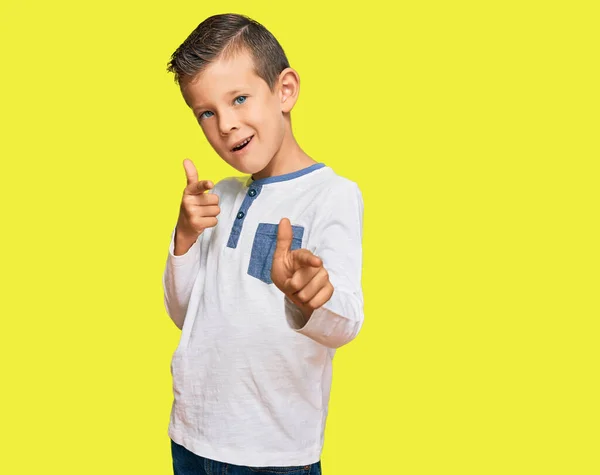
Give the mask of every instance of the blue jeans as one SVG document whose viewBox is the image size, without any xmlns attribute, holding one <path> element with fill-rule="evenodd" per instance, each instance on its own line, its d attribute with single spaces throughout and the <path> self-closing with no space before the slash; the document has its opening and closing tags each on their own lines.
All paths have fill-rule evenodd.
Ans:
<svg viewBox="0 0 600 475">
<path fill-rule="evenodd" d="M 310 465 L 283 467 L 249 467 L 219 462 L 196 455 L 182 446 L 171 440 L 171 447 L 174 475 L 280 475 L 284 474 L 291 475 L 321 475 L 321 465 L 320 461 Z"/>
</svg>

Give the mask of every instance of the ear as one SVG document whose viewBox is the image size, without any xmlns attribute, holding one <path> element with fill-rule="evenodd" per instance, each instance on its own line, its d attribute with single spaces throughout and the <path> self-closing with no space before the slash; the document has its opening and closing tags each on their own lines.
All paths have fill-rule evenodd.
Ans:
<svg viewBox="0 0 600 475">
<path fill-rule="evenodd" d="M 286 68 L 280 73 L 278 81 L 278 93 L 282 112 L 286 113 L 290 112 L 298 99 L 299 91 L 299 75 L 293 68 Z"/>
</svg>

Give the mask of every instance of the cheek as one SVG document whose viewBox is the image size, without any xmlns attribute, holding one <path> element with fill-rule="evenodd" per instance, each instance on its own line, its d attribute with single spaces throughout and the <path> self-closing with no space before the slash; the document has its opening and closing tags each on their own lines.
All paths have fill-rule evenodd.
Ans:
<svg viewBox="0 0 600 475">
<path fill-rule="evenodd" d="M 270 134 L 280 134 L 281 125 L 280 114 L 277 104 L 272 101 L 266 101 L 255 105 L 249 110 L 249 116 L 255 126 L 264 132 Z"/>
<path fill-rule="evenodd" d="M 268 110 L 263 106 L 258 104 L 253 107 L 249 109 L 247 117 L 249 122 L 254 125 L 257 129 L 261 130 L 268 126 Z"/>
<path fill-rule="evenodd" d="M 223 142 L 219 132 L 217 128 L 214 124 L 210 124 L 205 126 L 202 130 L 205 137 L 213 149 L 219 154 L 223 152 Z"/>
<path fill-rule="evenodd" d="M 214 148 L 218 143 L 218 142 L 215 138 L 214 128 L 209 126 L 210 127 L 205 127 L 202 129 L 205 136 L 210 145 Z"/>
</svg>

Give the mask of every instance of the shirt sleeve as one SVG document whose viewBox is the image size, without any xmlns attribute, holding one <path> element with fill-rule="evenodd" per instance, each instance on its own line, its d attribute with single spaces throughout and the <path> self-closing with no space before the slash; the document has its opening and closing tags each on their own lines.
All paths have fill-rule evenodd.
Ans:
<svg viewBox="0 0 600 475">
<path fill-rule="evenodd" d="M 314 230 L 317 241 L 314 253 L 321 259 L 334 289 L 332 296 L 322 307 L 315 309 L 307 322 L 300 310 L 288 297 L 284 296 L 286 319 L 291 328 L 330 348 L 338 348 L 354 339 L 360 330 L 364 321 L 363 296 L 361 284 L 362 260 L 363 199 L 358 185 L 351 181 L 352 186 L 344 186 L 340 192 L 332 193 L 328 200 L 328 210 L 315 226 Z"/>
<path fill-rule="evenodd" d="M 166 310 L 168 314 L 178 328 L 182 329 L 194 283 L 199 271 L 200 263 L 200 245 L 203 232 L 186 253 L 178 256 L 174 255 L 175 233 L 175 227 L 172 232 L 168 255 L 163 276 L 164 302 Z"/>
</svg>

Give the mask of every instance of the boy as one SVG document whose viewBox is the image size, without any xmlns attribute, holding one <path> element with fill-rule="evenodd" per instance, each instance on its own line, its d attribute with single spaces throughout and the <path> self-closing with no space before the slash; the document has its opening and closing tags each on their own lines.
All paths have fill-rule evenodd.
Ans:
<svg viewBox="0 0 600 475">
<path fill-rule="evenodd" d="M 292 133 L 290 113 L 299 95 L 299 78 L 276 39 L 263 26 L 243 15 L 215 15 L 202 22 L 173 54 L 168 67 L 211 146 L 223 160 L 245 175 L 228 178 L 216 183 L 200 179 L 192 161 L 183 160 L 188 183 L 183 194 L 178 221 L 172 234 L 163 280 L 165 309 L 182 334 L 171 363 L 174 397 L 169 426 L 175 474 L 230 473 L 268 473 L 321 474 L 320 460 L 331 385 L 332 359 L 336 349 L 355 338 L 363 323 L 363 297 L 361 288 L 363 199 L 358 185 L 309 157 L 299 146 Z"/>
</svg>

